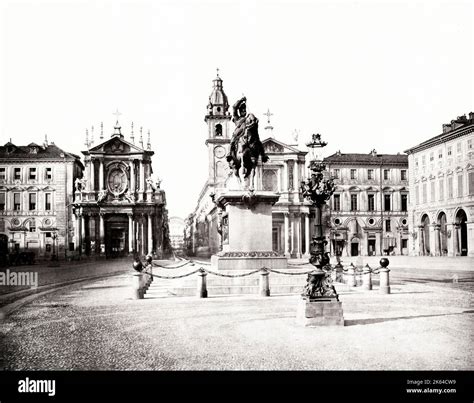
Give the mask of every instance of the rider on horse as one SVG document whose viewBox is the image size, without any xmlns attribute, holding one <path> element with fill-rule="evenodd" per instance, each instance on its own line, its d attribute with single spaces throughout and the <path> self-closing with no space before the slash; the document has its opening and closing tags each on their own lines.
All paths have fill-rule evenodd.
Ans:
<svg viewBox="0 0 474 403">
<path fill-rule="evenodd" d="M 257 161 L 255 161 L 255 166 L 258 161 L 258 156 L 262 156 L 262 162 L 268 162 L 268 157 L 265 153 L 261 142 L 258 135 L 258 119 L 252 114 L 247 115 L 246 108 L 246 97 L 244 96 L 233 105 L 233 121 L 236 125 L 231 141 L 229 154 L 227 156 L 227 160 L 233 169 L 239 170 L 241 163 L 237 157 L 237 150 L 239 141 L 243 135 L 253 134 L 253 144 L 248 144 L 249 147 L 253 147 L 257 150 L 256 155 Z"/>
</svg>

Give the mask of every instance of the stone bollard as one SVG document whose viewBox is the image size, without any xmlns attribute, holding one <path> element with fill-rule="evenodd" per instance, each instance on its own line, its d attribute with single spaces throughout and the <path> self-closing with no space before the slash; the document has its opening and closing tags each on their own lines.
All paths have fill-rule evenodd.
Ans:
<svg viewBox="0 0 474 403">
<path fill-rule="evenodd" d="M 355 266 L 351 263 L 347 271 L 347 285 L 350 287 L 356 287 L 356 281 Z"/>
<path fill-rule="evenodd" d="M 372 271 L 368 264 L 367 263 L 363 270 L 363 288 L 367 290 L 372 290 L 372 277 L 371 275 Z"/>
<path fill-rule="evenodd" d="M 205 270 L 201 268 L 198 273 L 198 277 L 197 296 L 200 298 L 206 298 L 208 297 L 206 280 L 207 274 Z"/>
<path fill-rule="evenodd" d="M 144 295 L 142 291 L 142 276 L 144 276 L 140 273 L 135 273 L 137 272 L 133 273 L 132 291 L 132 295 L 134 299 L 143 299 Z"/>
<path fill-rule="evenodd" d="M 260 273 L 259 286 L 260 297 L 261 296 L 266 297 L 270 296 L 269 277 L 269 271 L 265 269 L 262 269 Z"/>
<path fill-rule="evenodd" d="M 385 294 L 390 294 L 389 274 L 390 270 L 388 269 L 389 261 L 387 258 L 382 258 L 380 261 L 381 268 L 378 270 L 380 274 L 380 293 Z"/>
<path fill-rule="evenodd" d="M 136 258 L 132 266 L 135 271 L 133 274 L 132 283 L 132 294 L 133 298 L 138 299 L 143 299 L 144 295 L 143 290 L 143 274 L 141 273 L 143 269 L 143 265 L 140 260 Z"/>
</svg>

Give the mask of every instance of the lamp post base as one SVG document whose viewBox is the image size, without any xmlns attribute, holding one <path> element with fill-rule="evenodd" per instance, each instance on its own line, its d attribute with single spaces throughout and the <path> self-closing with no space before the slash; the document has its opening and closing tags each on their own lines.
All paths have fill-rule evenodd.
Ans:
<svg viewBox="0 0 474 403">
<path fill-rule="evenodd" d="M 342 303 L 333 298 L 321 299 L 315 300 L 302 299 L 298 302 L 297 313 L 297 323 L 306 327 L 323 326 L 344 326 L 344 320 L 343 316 Z"/>
</svg>

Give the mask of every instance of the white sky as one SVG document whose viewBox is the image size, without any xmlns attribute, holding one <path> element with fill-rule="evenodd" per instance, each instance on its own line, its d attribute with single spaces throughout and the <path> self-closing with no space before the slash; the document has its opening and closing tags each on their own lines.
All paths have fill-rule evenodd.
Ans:
<svg viewBox="0 0 474 403">
<path fill-rule="evenodd" d="M 15 144 L 42 143 L 45 134 L 61 148 L 79 154 L 84 148 L 85 129 L 94 126 L 97 141 L 102 120 L 106 137 L 112 134 L 116 107 L 121 113 L 120 122 L 127 139 L 133 120 L 136 136 L 140 126 L 151 130 L 155 173 L 163 179 L 162 186 L 166 191 L 170 215 L 185 216 L 193 211 L 199 193 L 207 177 L 206 125 L 203 121 L 217 66 L 231 104 L 244 93 L 248 98 L 248 110 L 264 121 L 263 113 L 270 107 L 276 138 L 290 142 L 292 131 L 299 130 L 302 144 L 318 131 L 328 142 L 327 155 L 339 149 L 343 152 L 368 152 L 373 148 L 382 153 L 400 152 L 441 132 L 441 125 L 462 114 L 474 111 L 473 72 L 473 30 L 474 10 L 472 1 L 268 1 L 208 1 L 42 1 L 0 0 L 0 143 L 5 144 L 10 137 Z"/>
</svg>

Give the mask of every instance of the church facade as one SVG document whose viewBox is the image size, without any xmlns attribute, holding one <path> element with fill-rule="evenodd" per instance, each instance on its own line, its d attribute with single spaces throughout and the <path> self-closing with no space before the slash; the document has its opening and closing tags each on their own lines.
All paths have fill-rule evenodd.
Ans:
<svg viewBox="0 0 474 403">
<path fill-rule="evenodd" d="M 151 149 L 149 137 L 146 149 L 141 138 L 141 147 L 134 144 L 132 127 L 131 141 L 126 141 L 117 122 L 111 138 L 94 146 L 88 144 L 88 149 L 83 152 L 85 169 L 83 178 L 75 182 L 76 187 L 74 203 L 75 225 L 75 236 L 78 253 L 90 256 L 100 256 L 110 258 L 125 256 L 133 254 L 144 255 L 151 254 L 156 258 L 161 258 L 171 252 L 165 192 L 160 187 L 159 181 L 152 178 L 152 157 L 154 153 Z"/>
<path fill-rule="evenodd" d="M 273 191 L 280 194 L 279 200 L 272 208 L 272 227 L 273 250 L 289 257 L 301 257 L 309 253 L 310 230 L 310 205 L 303 200 L 299 184 L 306 176 L 305 157 L 306 153 L 291 145 L 286 144 L 273 138 L 273 128 L 268 120 L 268 125 L 260 135 L 265 152 L 269 157 L 269 161 L 263 165 L 260 160 L 256 170 L 255 183 L 256 189 Z M 233 127 L 229 110 L 228 100 L 223 88 L 223 82 L 219 75 L 213 81 L 213 88 L 210 96 L 205 119 L 207 126 L 207 138 L 205 143 L 208 148 L 208 169 L 209 175 L 198 198 L 194 212 L 187 217 L 184 242 L 186 254 L 207 257 L 220 251 L 222 247 L 218 230 L 219 212 L 212 199 L 213 195 L 224 189 L 230 172 L 226 158 L 229 150 Z"/>
</svg>

